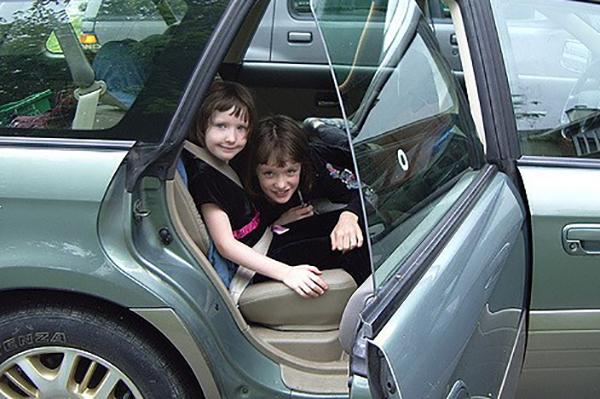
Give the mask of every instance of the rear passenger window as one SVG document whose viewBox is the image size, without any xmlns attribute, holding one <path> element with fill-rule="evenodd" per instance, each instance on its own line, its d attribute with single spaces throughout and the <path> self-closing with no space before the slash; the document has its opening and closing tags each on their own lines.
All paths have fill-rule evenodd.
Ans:
<svg viewBox="0 0 600 399">
<path fill-rule="evenodd" d="M 465 98 L 438 50 L 431 28 L 416 6 L 408 7 L 403 1 L 395 6 L 381 7 L 377 11 L 380 15 L 370 15 L 365 19 L 370 26 L 363 29 L 372 37 L 368 46 L 355 45 L 353 53 L 355 62 L 350 65 L 338 61 L 333 50 L 332 62 L 347 115 L 367 213 L 367 219 L 372 250 L 375 281 L 379 286 L 396 272 L 401 263 L 432 230 L 478 173 L 483 164 L 483 149 L 477 137 Z M 336 34 L 334 29 L 323 29 L 326 43 Z M 377 59 L 377 65 L 374 69 L 369 63 Z M 326 12 L 325 8 L 317 8 L 317 12 Z"/>
<path fill-rule="evenodd" d="M 83 138 L 102 138 L 155 141 L 161 138 L 178 103 L 186 82 L 226 4 L 225 0 L 207 2 L 176 0 L 104 0 L 40 2 L 31 0 L 0 2 L 0 134 L 5 135 Z"/>
</svg>

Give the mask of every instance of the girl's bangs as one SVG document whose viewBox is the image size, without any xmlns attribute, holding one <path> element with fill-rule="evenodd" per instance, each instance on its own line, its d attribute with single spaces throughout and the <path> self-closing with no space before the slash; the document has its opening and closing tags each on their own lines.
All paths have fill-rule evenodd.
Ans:
<svg viewBox="0 0 600 399">
<path fill-rule="evenodd" d="M 276 141 L 274 142 L 269 142 L 259 146 L 257 150 L 256 157 L 257 165 L 263 164 L 266 165 L 272 165 L 273 163 L 270 161 L 275 161 L 274 163 L 275 166 L 281 167 L 285 166 L 286 162 L 290 161 L 294 162 L 298 162 L 293 155 L 293 151 L 288 146 L 282 145 L 282 143 Z"/>
<path fill-rule="evenodd" d="M 237 103 L 233 105 L 233 110 L 232 115 L 233 115 L 237 118 L 242 120 L 247 123 L 249 123 L 248 111 L 246 107 L 241 104 Z"/>
</svg>

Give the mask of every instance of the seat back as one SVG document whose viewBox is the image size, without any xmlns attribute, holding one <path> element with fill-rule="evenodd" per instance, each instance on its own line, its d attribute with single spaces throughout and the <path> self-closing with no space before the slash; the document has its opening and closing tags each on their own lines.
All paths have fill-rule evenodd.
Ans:
<svg viewBox="0 0 600 399">
<path fill-rule="evenodd" d="M 209 236 L 206 227 L 186 186 L 182 178 L 178 172 L 175 176 L 174 186 L 175 190 L 175 205 L 181 221 L 185 229 L 199 249 L 206 255 L 208 253 L 209 243 Z"/>
</svg>

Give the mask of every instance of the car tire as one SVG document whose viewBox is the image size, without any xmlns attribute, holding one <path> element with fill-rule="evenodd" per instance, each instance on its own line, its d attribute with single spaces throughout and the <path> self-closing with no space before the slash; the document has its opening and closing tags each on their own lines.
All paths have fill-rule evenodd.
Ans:
<svg viewBox="0 0 600 399">
<path fill-rule="evenodd" d="M 159 342 L 149 334 L 144 334 L 144 324 L 137 322 L 125 322 L 124 313 L 109 316 L 101 307 L 87 307 L 63 304 L 43 304 L 31 302 L 13 310 L 4 306 L 0 310 L 0 397 L 16 398 L 25 397 L 47 397 L 136 399 L 197 398 L 201 396 L 198 392 L 190 392 L 189 388 L 195 386 L 195 382 L 190 381 L 190 375 L 173 364 L 175 359 L 160 349 Z"/>
</svg>

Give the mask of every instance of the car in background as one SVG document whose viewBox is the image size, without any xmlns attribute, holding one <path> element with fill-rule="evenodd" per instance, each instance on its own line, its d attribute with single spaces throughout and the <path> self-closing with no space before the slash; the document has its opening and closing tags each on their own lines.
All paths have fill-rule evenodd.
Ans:
<svg viewBox="0 0 600 399">
<path fill-rule="evenodd" d="M 186 398 L 425 398 L 508 397 L 533 398 L 598 398 L 600 331 L 599 258 L 600 254 L 598 130 L 598 3 L 566 0 L 497 0 L 429 2 L 409 0 L 357 0 L 269 1 L 129 0 L 80 3 L 72 13 L 70 2 L 0 1 L 0 397 Z M 283 113 L 305 122 L 307 133 L 321 136 L 325 127 L 352 147 L 352 161 L 359 180 L 371 263 L 371 278 L 357 288 L 340 270 L 325 273 L 331 287 L 327 295 L 307 302 L 277 282 L 252 284 L 235 303 L 207 258 L 208 236 L 177 166 L 203 97 L 215 78 L 236 81 L 248 86 L 256 98 L 258 116 Z M 83 45 L 76 27 L 80 18 L 82 31 L 97 34 L 98 47 Z M 54 33 L 61 52 L 48 51 L 48 39 Z M 112 18 L 99 11 L 106 6 Z"/>
</svg>

